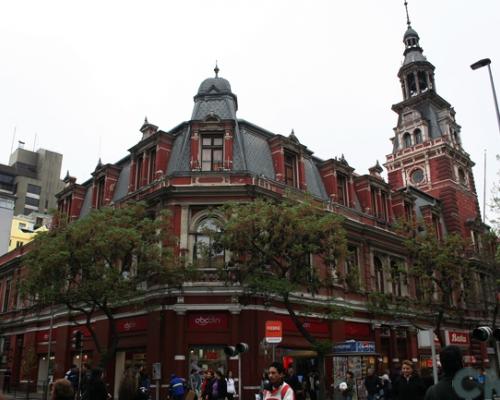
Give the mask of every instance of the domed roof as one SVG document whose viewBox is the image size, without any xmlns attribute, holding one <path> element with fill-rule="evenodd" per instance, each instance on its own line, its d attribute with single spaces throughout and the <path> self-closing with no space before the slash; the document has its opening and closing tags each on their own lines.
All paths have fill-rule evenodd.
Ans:
<svg viewBox="0 0 500 400">
<path fill-rule="evenodd" d="M 417 32 L 410 26 L 409 26 L 404 35 L 403 41 L 404 40 L 405 40 L 409 37 L 417 37 L 415 38 L 419 39 L 419 36 Z"/>
<path fill-rule="evenodd" d="M 200 86 L 198 90 L 198 95 L 219 94 L 227 93 L 231 93 L 231 87 L 229 81 L 223 78 L 219 77 L 214 77 L 212 78 L 208 78 L 203 81 Z"/>
</svg>

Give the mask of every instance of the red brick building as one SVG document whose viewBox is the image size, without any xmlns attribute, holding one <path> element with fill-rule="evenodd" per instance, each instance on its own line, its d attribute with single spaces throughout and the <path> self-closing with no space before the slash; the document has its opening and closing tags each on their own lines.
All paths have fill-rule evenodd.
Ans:
<svg viewBox="0 0 500 400">
<path fill-rule="evenodd" d="M 125 203 L 131 200 L 145 200 L 156 207 L 170 209 L 181 250 L 188 260 L 198 262 L 203 277 L 197 282 L 186 282 L 182 290 L 157 291 L 148 295 L 155 307 L 115 309 L 120 340 L 116 358 L 106 372 L 106 379 L 116 393 L 116 384 L 125 366 L 162 364 L 162 383 L 166 384 L 171 373 L 187 376 L 193 364 L 238 372 L 238 360 L 224 356 L 223 346 L 240 342 L 248 342 L 251 352 L 242 355 L 243 365 L 240 378 L 245 399 L 251 399 L 258 388 L 262 371 L 271 359 L 273 350 L 264 340 L 266 320 L 280 320 L 283 324 L 283 340 L 275 348 L 276 357 L 295 364 L 302 375 L 315 368 L 315 353 L 294 327 L 280 303 L 264 304 L 261 298 L 248 297 L 239 286 L 228 286 L 217 279 L 216 266 L 225 256 L 222 251 L 209 260 L 198 260 L 197 244 L 207 241 L 203 228 L 215 223 L 210 208 L 232 200 L 250 200 L 258 196 L 281 197 L 288 191 L 307 192 L 325 204 L 325 210 L 344 215 L 351 255 L 331 275 L 331 286 L 310 302 L 339 304 L 350 309 L 349 316 L 342 320 L 326 320 L 319 315 L 308 317 L 307 327 L 315 336 L 335 343 L 327 360 L 328 382 L 343 376 L 347 367 L 355 370 L 358 378 L 368 364 L 387 370 L 408 358 L 425 365 L 429 357 L 429 349 L 419 344 L 416 329 L 408 320 L 377 316 L 367 307 L 367 295 L 375 291 L 410 298 L 416 296 L 414 281 L 388 277 L 391 266 L 408 262 L 400 237 L 394 232 L 393 223 L 398 218 L 421 218 L 434 225 L 437 236 L 457 231 L 479 248 L 479 234 L 483 231 L 472 171 L 473 163 L 460 142 L 460 130 L 452 106 L 437 93 L 432 64 L 424 57 L 417 34 L 410 26 L 404 36 L 404 62 L 399 72 L 404 99 L 392 107 L 398 115 L 392 151 L 387 157 L 388 182 L 381 175 L 383 169 L 378 163 L 365 174 L 360 174 L 343 158 L 319 159 L 292 132 L 288 135 L 275 134 L 237 117 L 238 101 L 227 80 L 218 76 L 204 80 L 198 89 L 191 118 L 166 132 L 145 120 L 137 142 L 120 161 L 108 165 L 99 162 L 90 180 L 79 184 L 68 174 L 64 181 L 66 186 L 58 195 L 59 208 L 72 219 L 84 218 L 93 209 Z M 23 311 L 16 287 L 20 278 L 19 259 L 25 249 L 20 248 L 0 258 L 0 287 L 2 367 L 12 370 L 12 385 L 18 385 L 28 378 L 20 366 L 31 348 L 37 361 L 30 378 L 43 385 L 47 371 L 49 336 L 56 378 L 62 376 L 72 363 L 80 363 L 80 354 L 72 351 L 70 343 L 75 327 L 67 320 L 65 310 L 55 307 L 52 331 L 49 311 L 35 315 Z M 467 331 L 487 318 L 487 305 L 491 300 L 487 277 L 478 271 L 471 271 L 475 276 L 476 301 L 466 305 L 464 321 L 444 327 L 450 340 L 463 346 L 472 364 L 490 366 L 486 347 L 469 339 Z M 84 332 L 83 361 L 96 362 L 97 355 L 88 334 Z M 98 317 L 94 323 L 104 341 L 110 335 L 106 319 Z M 338 274 L 351 274 L 357 289 L 338 278 Z"/>
</svg>

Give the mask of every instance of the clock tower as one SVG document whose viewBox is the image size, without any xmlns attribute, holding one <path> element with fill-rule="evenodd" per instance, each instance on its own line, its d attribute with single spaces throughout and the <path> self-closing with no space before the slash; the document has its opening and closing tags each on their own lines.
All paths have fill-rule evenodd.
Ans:
<svg viewBox="0 0 500 400">
<path fill-rule="evenodd" d="M 387 155 L 385 166 L 388 171 L 388 180 L 393 190 L 398 190 L 412 186 L 440 200 L 442 205 L 442 211 L 447 232 L 461 233 L 465 237 L 470 234 L 469 227 L 472 221 L 480 220 L 480 214 L 472 169 L 474 164 L 469 155 L 462 147 L 460 127 L 456 121 L 454 108 L 437 93 L 434 74 L 435 67 L 427 60 L 420 45 L 419 34 L 412 28 L 408 17 L 406 31 L 403 40 L 405 46 L 403 63 L 398 73 L 401 84 L 403 100 L 391 107 L 398 115 L 397 125 L 394 129 L 393 146 L 392 154 Z"/>
</svg>

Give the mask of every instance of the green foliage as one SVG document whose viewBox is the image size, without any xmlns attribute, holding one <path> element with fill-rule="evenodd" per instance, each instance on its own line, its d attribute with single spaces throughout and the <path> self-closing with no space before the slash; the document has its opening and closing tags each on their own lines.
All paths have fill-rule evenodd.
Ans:
<svg viewBox="0 0 500 400">
<path fill-rule="evenodd" d="M 416 225 L 410 224 L 400 225 L 399 229 L 404 238 L 403 242 L 408 254 L 410 261 L 409 265 L 408 276 L 415 279 L 417 287 L 417 296 L 412 305 L 416 311 L 429 314 L 434 320 L 436 332 L 441 340 L 440 329 L 447 317 L 461 318 L 463 313 L 459 303 L 463 300 L 465 282 L 470 275 L 471 264 L 466 256 L 466 243 L 458 234 L 451 234 L 439 239 L 434 233 L 433 227 L 422 222 Z"/>
<path fill-rule="evenodd" d="M 152 217 L 143 203 L 133 203 L 121 208 L 104 208 L 92 211 L 88 216 L 69 224 L 60 216 L 55 217 L 60 223 L 49 231 L 38 235 L 33 241 L 31 251 L 22 259 L 26 272 L 21 288 L 21 294 L 35 306 L 44 307 L 54 304 L 62 304 L 75 314 L 85 316 L 98 350 L 103 352 L 89 322 L 96 311 L 105 314 L 111 322 L 111 333 L 115 330 L 111 308 L 121 303 L 134 300 L 152 286 L 182 281 L 183 270 L 174 266 L 176 261 L 173 252 L 175 241 L 170 232 L 169 215 L 165 213 Z"/>
<path fill-rule="evenodd" d="M 307 202 L 295 202 L 291 200 L 285 200 L 281 203 L 275 203 L 261 199 L 245 204 L 231 204 L 223 208 L 224 217 L 226 222 L 218 240 L 223 247 L 231 251 L 232 256 L 231 265 L 239 267 L 241 281 L 255 292 L 282 296 L 300 288 L 304 288 L 313 294 L 317 293 L 325 280 L 318 265 L 311 263 L 311 254 L 320 259 L 327 268 L 334 268 L 337 259 L 346 253 L 346 240 L 345 231 L 342 225 L 342 218 L 335 214 L 327 212 Z"/>
</svg>

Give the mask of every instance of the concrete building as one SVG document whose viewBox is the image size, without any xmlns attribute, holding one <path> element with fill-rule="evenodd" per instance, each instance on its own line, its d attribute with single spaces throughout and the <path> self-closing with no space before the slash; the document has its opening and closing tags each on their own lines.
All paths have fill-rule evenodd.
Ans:
<svg viewBox="0 0 500 400">
<path fill-rule="evenodd" d="M 35 152 L 20 147 L 10 156 L 9 165 L 15 172 L 15 181 L 14 179 L 16 200 L 14 212 L 15 215 L 23 214 L 27 215 L 34 211 L 45 213 L 57 208 L 57 203 L 55 195 L 64 187 L 61 178 L 62 155 L 58 153 L 44 149 L 40 149 Z"/>
</svg>

